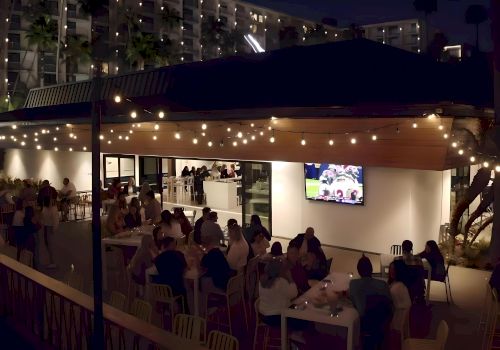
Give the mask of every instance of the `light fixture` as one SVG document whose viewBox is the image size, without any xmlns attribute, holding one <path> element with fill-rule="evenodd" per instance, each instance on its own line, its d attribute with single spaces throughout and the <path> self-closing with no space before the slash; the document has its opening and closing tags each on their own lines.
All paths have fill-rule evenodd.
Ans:
<svg viewBox="0 0 500 350">
<path fill-rule="evenodd" d="M 237 141 L 233 141 L 232 144 L 235 148 L 238 144 Z"/>
<path fill-rule="evenodd" d="M 131 118 L 135 119 L 137 116 L 137 115 L 136 111 L 132 111 L 130 114 Z"/>
<path fill-rule="evenodd" d="M 255 125 L 256 124 L 252 123 L 249 125 L 253 128 Z"/>
<path fill-rule="evenodd" d="M 301 145 L 304 146 L 305 146 L 307 142 L 306 141 L 304 137 L 304 133 L 302 133 Z"/>
<path fill-rule="evenodd" d="M 208 147 L 212 147 L 213 146 L 213 142 L 211 141 L 208 142 Z"/>
<path fill-rule="evenodd" d="M 21 143 L 21 146 L 25 146 L 26 144 L 23 140 Z"/>
<path fill-rule="evenodd" d="M 443 133 L 443 138 L 446 139 L 448 139 L 449 136 L 446 132 L 444 135 Z"/>
<path fill-rule="evenodd" d="M 12 125 L 12 129 L 15 129 L 13 130 L 17 129 L 17 125 Z"/>
<path fill-rule="evenodd" d="M 133 130 L 129 130 L 129 134 L 133 134 Z"/>
<path fill-rule="evenodd" d="M 110 144 L 113 142 L 110 140 L 108 140 L 107 143 Z"/>
<path fill-rule="evenodd" d="M 379 138 L 376 137 L 378 136 L 374 134 L 374 136 L 373 134 L 371 138 L 374 142 L 375 141 Z"/>
<path fill-rule="evenodd" d="M 41 150 L 41 146 L 39 145 L 37 145 L 36 148 L 37 150 Z"/>
<path fill-rule="evenodd" d="M 154 126 L 154 130 L 159 130 L 160 127 L 159 124 L 155 124 Z"/>
<path fill-rule="evenodd" d="M 121 101 L 121 96 L 119 95 L 115 95 L 114 100 L 115 103 L 120 103 Z"/>
<path fill-rule="evenodd" d="M 83 146 L 82 150 L 85 151 L 87 150 L 87 147 L 85 146 Z"/>
<path fill-rule="evenodd" d="M 55 151 L 57 152 L 59 150 L 58 147 L 55 147 L 54 150 Z"/>
<path fill-rule="evenodd" d="M 114 130 L 112 129 L 110 129 L 110 133 L 114 133 Z"/>
<path fill-rule="evenodd" d="M 483 163 L 483 167 L 488 168 L 489 167 L 489 163 L 486 161 L 484 162 Z"/>
<path fill-rule="evenodd" d="M 440 124 L 438 127 L 439 130 L 443 130 L 444 128 L 444 126 Z"/>
<path fill-rule="evenodd" d="M 194 143 L 192 144 L 197 144 L 198 142 L 198 140 L 195 136 L 192 141 Z"/>
<path fill-rule="evenodd" d="M 452 142 L 452 144 L 451 144 L 453 148 L 456 148 L 458 146 L 457 142 Z"/>
<path fill-rule="evenodd" d="M 207 126 L 204 122 L 201 127 L 203 129 L 201 130 L 206 130 L 207 128 Z"/>
<path fill-rule="evenodd" d="M 57 137 L 54 137 L 53 140 L 55 142 L 58 140 Z"/>
<path fill-rule="evenodd" d="M 458 152 L 459 155 L 463 155 L 464 154 L 464 150 L 462 149 L 461 148 Z"/>
<path fill-rule="evenodd" d="M 475 162 L 476 158 L 473 156 L 470 157 L 470 162 L 473 163 Z"/>
<path fill-rule="evenodd" d="M 237 134 L 238 139 L 239 138 L 242 138 L 243 136 L 243 134 L 240 130 Z"/>
<path fill-rule="evenodd" d="M 104 136 L 102 135 L 100 135 L 99 138 L 100 140 L 104 140 Z"/>
<path fill-rule="evenodd" d="M 73 148 L 70 147 L 69 150 L 71 153 L 73 150 Z"/>
<path fill-rule="evenodd" d="M 128 141 L 130 139 L 128 135 L 126 137 L 125 135 L 125 140 Z"/>
<path fill-rule="evenodd" d="M 255 140 L 256 139 L 255 135 L 251 135 L 251 140 Z"/>
<path fill-rule="evenodd" d="M 157 136 L 155 135 L 153 135 L 153 140 L 157 140 Z"/>
<path fill-rule="evenodd" d="M 433 113 L 430 114 L 426 117 L 430 120 L 438 118 L 437 117 L 437 115 Z"/>
<path fill-rule="evenodd" d="M 160 111 L 158 114 L 159 118 L 162 119 L 163 119 L 165 115 L 163 111 Z"/>
<path fill-rule="evenodd" d="M 206 133 L 205 132 L 201 132 L 201 134 L 204 138 L 206 135 Z"/>
<path fill-rule="evenodd" d="M 350 141 L 351 144 L 356 144 L 357 142 L 356 138 L 351 138 Z"/>
<path fill-rule="evenodd" d="M 259 136 L 261 136 L 265 135 L 264 134 L 263 130 L 262 132 L 261 130 L 259 134 L 261 135 Z"/>
<path fill-rule="evenodd" d="M 271 136 L 269 140 L 271 142 L 269 143 L 274 143 L 275 141 L 275 137 L 273 136 Z"/>
<path fill-rule="evenodd" d="M 415 122 L 413 122 L 412 125 L 413 128 L 417 128 L 418 126 L 419 125 Z"/>
<path fill-rule="evenodd" d="M 175 139 L 179 139 L 177 140 L 181 139 L 181 135 L 180 132 L 176 132 L 175 135 Z"/>
<path fill-rule="evenodd" d="M 37 142 L 38 142 L 38 138 L 34 138 L 34 141 Z"/>
<path fill-rule="evenodd" d="M 231 128 L 229 127 L 227 127 L 227 132 L 231 132 Z"/>
<path fill-rule="evenodd" d="M 269 131 L 273 129 L 272 128 L 271 126 L 268 126 L 268 129 Z"/>
<path fill-rule="evenodd" d="M 495 171 L 500 173 L 500 165 L 498 165 L 495 167 Z"/>
<path fill-rule="evenodd" d="M 58 131 L 59 131 L 59 127 L 56 127 L 55 130 Z"/>
<path fill-rule="evenodd" d="M 248 142 L 246 138 L 242 140 L 243 144 L 247 144 Z"/>
<path fill-rule="evenodd" d="M 328 142 L 330 146 L 333 146 L 334 144 L 334 140 L 332 139 L 331 138 Z"/>
<path fill-rule="evenodd" d="M 119 135 L 118 137 L 121 141 L 123 137 L 122 136 L 122 135 Z"/>
<path fill-rule="evenodd" d="M 72 134 L 71 132 L 69 135 L 70 138 L 73 138 L 74 136 L 73 132 Z"/>
</svg>

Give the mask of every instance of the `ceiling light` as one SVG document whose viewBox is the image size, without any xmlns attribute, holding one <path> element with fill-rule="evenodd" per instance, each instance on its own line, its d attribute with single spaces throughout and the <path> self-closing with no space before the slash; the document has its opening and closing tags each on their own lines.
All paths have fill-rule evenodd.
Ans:
<svg viewBox="0 0 500 350">
<path fill-rule="evenodd" d="M 232 145 L 235 147 L 238 145 L 237 141 L 233 141 Z"/>
<path fill-rule="evenodd" d="M 256 125 L 253 123 L 251 123 L 250 126 L 253 127 Z"/>
<path fill-rule="evenodd" d="M 131 118 L 135 119 L 137 117 L 137 113 L 134 111 L 133 110 L 130 114 Z"/>
<path fill-rule="evenodd" d="M 457 142 L 454 142 L 450 145 L 452 145 L 452 147 L 456 148 L 458 146 Z"/>
<path fill-rule="evenodd" d="M 71 153 L 73 150 L 73 148 L 70 147 L 69 150 Z"/>
<path fill-rule="evenodd" d="M 464 150 L 462 149 L 461 148 L 458 152 L 459 155 L 463 155 L 464 154 Z"/>
<path fill-rule="evenodd" d="M 126 137 L 125 135 L 125 140 L 128 141 L 130 139 L 128 135 Z"/>
<path fill-rule="evenodd" d="M 415 122 L 413 122 L 412 126 L 413 128 L 417 128 L 418 126 L 419 125 Z"/>
<path fill-rule="evenodd" d="M 264 134 L 263 130 L 262 132 L 261 130 L 259 134 L 261 135 L 259 136 L 261 136 L 265 135 Z"/>
<path fill-rule="evenodd" d="M 333 146 L 334 144 L 334 140 L 330 139 L 328 143 L 329 143 L 330 146 Z"/>
<path fill-rule="evenodd" d="M 242 138 L 243 136 L 242 132 L 240 130 L 237 134 L 238 139 L 239 138 Z"/>
<path fill-rule="evenodd" d="M 231 132 L 231 128 L 229 126 L 227 129 L 227 132 Z"/>
<path fill-rule="evenodd" d="M 476 158 L 473 156 L 470 157 L 470 162 L 473 163 L 475 162 Z"/>
<path fill-rule="evenodd" d="M 194 143 L 192 144 L 197 144 L 198 142 L 198 140 L 195 136 L 192 141 Z"/>
<path fill-rule="evenodd" d="M 162 119 L 163 119 L 165 115 L 163 111 L 160 111 L 158 114 L 159 118 Z"/>
<path fill-rule="evenodd" d="M 57 137 L 54 137 L 53 140 L 55 143 L 57 141 Z"/>
<path fill-rule="evenodd" d="M 121 96 L 119 95 L 115 95 L 114 99 L 115 103 L 120 103 L 121 101 Z"/>
<path fill-rule="evenodd" d="M 208 147 L 212 147 L 213 145 L 212 141 L 209 141 L 208 143 Z"/>
<path fill-rule="evenodd" d="M 255 140 L 256 139 L 255 135 L 251 135 L 251 140 Z"/>
<path fill-rule="evenodd" d="M 26 144 L 23 140 L 21 143 L 21 146 L 25 146 Z"/>
<path fill-rule="evenodd" d="M 100 140 L 104 140 L 104 136 L 102 135 L 100 135 L 99 138 Z"/>
<path fill-rule="evenodd" d="M 351 138 L 350 143 L 352 144 L 356 144 L 357 142 L 356 138 Z"/>
<path fill-rule="evenodd" d="M 443 133 L 443 138 L 446 139 L 448 139 L 449 136 L 446 132 L 444 135 Z"/>
<path fill-rule="evenodd" d="M 110 140 L 108 140 L 107 143 L 110 144 L 113 142 Z"/>
<path fill-rule="evenodd" d="M 438 127 L 439 130 L 443 130 L 444 128 L 444 126 L 440 124 Z"/>
<path fill-rule="evenodd" d="M 41 146 L 39 145 L 37 145 L 36 148 L 37 150 L 41 150 Z"/>
<path fill-rule="evenodd" d="M 207 126 L 204 122 L 201 127 L 203 129 L 201 130 L 206 130 L 207 128 Z"/>
<path fill-rule="evenodd" d="M 153 140 L 157 140 L 157 136 L 155 134 L 153 137 Z"/>
<path fill-rule="evenodd" d="M 273 136 L 271 136 L 269 140 L 271 142 L 269 143 L 274 143 L 275 141 L 275 137 Z"/>
<path fill-rule="evenodd" d="M 84 145 L 82 149 L 84 150 L 82 151 L 84 151 L 88 150 L 87 149 L 86 145 L 85 147 Z"/>
<path fill-rule="evenodd" d="M 374 141 L 376 141 L 378 139 L 377 136 L 378 135 L 372 135 L 371 139 Z"/>
<path fill-rule="evenodd" d="M 17 129 L 17 125 L 12 125 L 12 129 Z"/>
<path fill-rule="evenodd" d="M 181 136 L 179 132 L 176 132 L 175 135 L 176 140 L 177 139 L 181 139 Z"/>
<path fill-rule="evenodd" d="M 498 165 L 495 167 L 495 171 L 500 173 L 500 165 Z"/>
<path fill-rule="evenodd" d="M 154 130 L 159 130 L 159 128 L 160 128 L 158 124 L 155 124 L 154 126 Z"/>
<path fill-rule="evenodd" d="M 243 144 L 247 144 L 248 140 L 247 142 L 247 139 L 244 139 L 242 140 Z"/>
<path fill-rule="evenodd" d="M 57 152 L 59 150 L 58 147 L 55 147 L 54 150 L 55 151 Z"/>
<path fill-rule="evenodd" d="M 483 163 L 483 167 L 488 168 L 489 167 L 489 163 L 486 161 L 484 162 Z"/>
</svg>

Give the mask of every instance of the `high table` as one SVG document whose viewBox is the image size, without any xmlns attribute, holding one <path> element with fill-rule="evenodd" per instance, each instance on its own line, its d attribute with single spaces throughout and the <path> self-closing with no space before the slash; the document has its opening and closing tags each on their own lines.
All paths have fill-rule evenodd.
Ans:
<svg viewBox="0 0 500 350">
<path fill-rule="evenodd" d="M 426 259 L 422 259 L 423 267 L 425 271 L 427 271 L 426 297 L 426 302 L 429 303 L 432 274 L 432 268 L 430 264 Z M 389 254 L 381 254 L 380 256 L 381 268 L 381 272 L 382 276 L 384 276 L 386 267 L 388 269 L 390 265 L 394 260 L 397 256 Z"/>
<path fill-rule="evenodd" d="M 327 292 L 343 292 L 348 290 L 351 277 L 345 273 L 332 272 L 326 277 L 324 281 L 329 280 L 329 283 L 319 282 L 301 296 L 294 300 L 294 303 L 297 307 L 288 308 L 281 313 L 281 346 L 282 350 L 288 349 L 287 336 L 287 318 L 292 318 L 330 325 L 338 326 L 347 328 L 347 350 L 351 350 L 358 344 L 359 336 L 359 315 L 357 311 L 348 301 L 344 300 L 339 301 L 339 305 L 344 309 L 336 315 L 332 315 L 328 305 L 325 307 L 315 307 L 311 301 L 315 299 L 322 293 L 321 288 L 326 287 Z"/>
</svg>

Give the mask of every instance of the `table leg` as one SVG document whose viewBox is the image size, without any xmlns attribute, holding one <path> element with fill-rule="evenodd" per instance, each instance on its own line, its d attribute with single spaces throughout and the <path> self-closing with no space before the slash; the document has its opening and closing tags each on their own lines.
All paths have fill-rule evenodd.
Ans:
<svg viewBox="0 0 500 350">
<path fill-rule="evenodd" d="M 288 349 L 288 345 L 287 340 L 288 342 L 287 335 L 287 318 L 285 314 L 283 312 L 281 315 L 281 348 L 282 350 L 286 350 Z"/>
<path fill-rule="evenodd" d="M 194 315 L 195 316 L 199 316 L 199 278 L 195 278 L 194 280 L 194 284 L 193 289 L 194 289 L 193 293 Z"/>
</svg>

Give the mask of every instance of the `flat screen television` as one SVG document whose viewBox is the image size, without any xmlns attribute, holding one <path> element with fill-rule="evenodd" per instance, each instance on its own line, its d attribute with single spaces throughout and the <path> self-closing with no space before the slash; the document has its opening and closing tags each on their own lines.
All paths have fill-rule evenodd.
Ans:
<svg viewBox="0 0 500 350">
<path fill-rule="evenodd" d="M 331 202 L 354 205 L 364 205 L 364 188 L 363 167 L 354 165 L 343 165 L 327 163 L 304 163 L 305 185 L 305 191 L 306 199 L 318 201 Z"/>
</svg>

